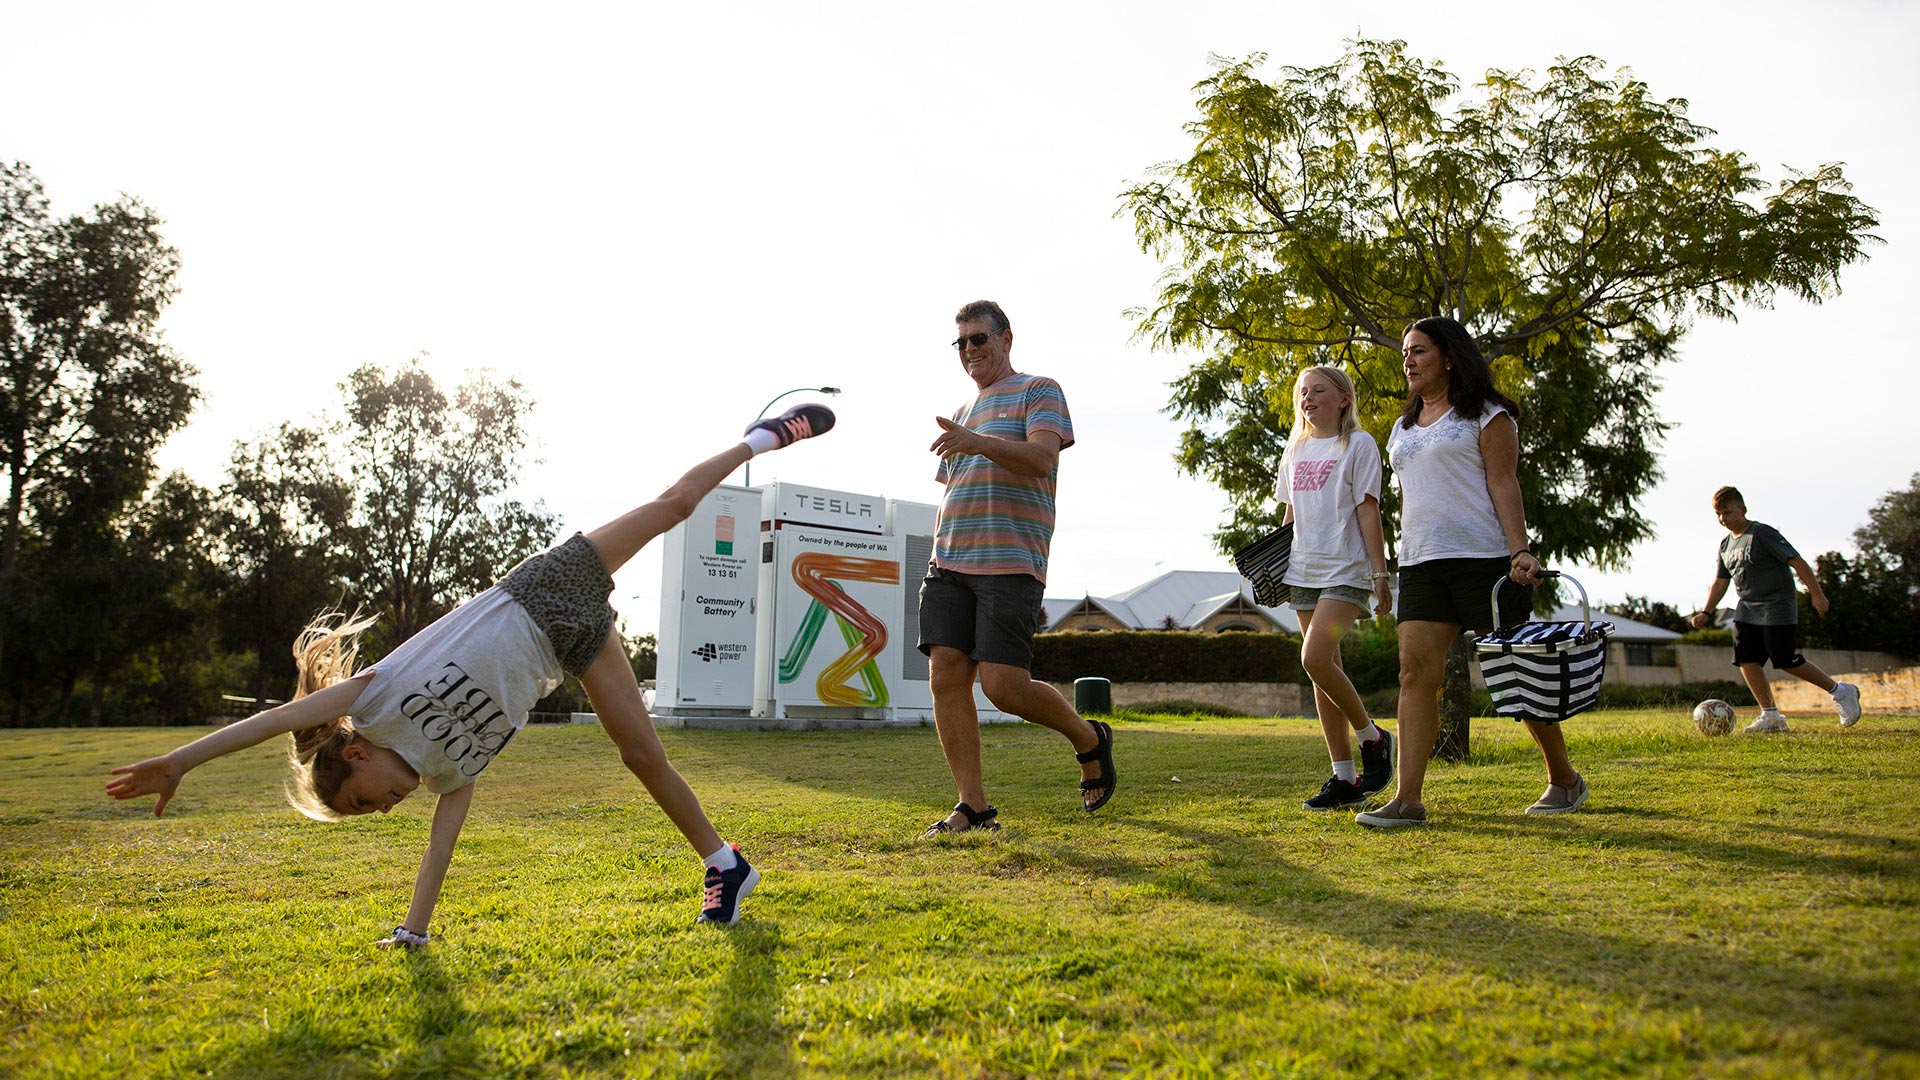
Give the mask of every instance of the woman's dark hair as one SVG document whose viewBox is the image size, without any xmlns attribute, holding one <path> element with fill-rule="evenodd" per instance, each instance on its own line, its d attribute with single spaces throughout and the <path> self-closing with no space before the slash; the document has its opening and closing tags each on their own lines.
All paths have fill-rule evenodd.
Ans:
<svg viewBox="0 0 1920 1080">
<path fill-rule="evenodd" d="M 1478 419 L 1489 402 L 1502 406 L 1517 423 L 1519 416 L 1519 405 L 1495 388 L 1490 366 L 1475 341 L 1462 325 L 1452 318 L 1437 316 L 1419 320 L 1408 327 L 1408 331 L 1418 331 L 1431 340 L 1450 365 L 1448 399 L 1455 412 L 1463 418 Z M 1411 428 L 1416 424 L 1422 405 L 1421 395 L 1410 392 L 1401 420 L 1402 428 Z"/>
</svg>

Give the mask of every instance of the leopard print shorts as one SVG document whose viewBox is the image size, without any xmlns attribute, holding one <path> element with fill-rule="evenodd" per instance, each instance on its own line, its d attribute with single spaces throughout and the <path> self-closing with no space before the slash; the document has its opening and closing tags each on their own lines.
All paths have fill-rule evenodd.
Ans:
<svg viewBox="0 0 1920 1080">
<path fill-rule="evenodd" d="M 613 628 L 616 614 L 608 601 L 614 584 L 599 552 L 582 533 L 576 533 L 564 543 L 525 560 L 499 581 L 502 588 L 529 613 L 536 625 L 546 634 L 564 670 L 576 676 L 581 675 L 599 652 Z"/>
</svg>

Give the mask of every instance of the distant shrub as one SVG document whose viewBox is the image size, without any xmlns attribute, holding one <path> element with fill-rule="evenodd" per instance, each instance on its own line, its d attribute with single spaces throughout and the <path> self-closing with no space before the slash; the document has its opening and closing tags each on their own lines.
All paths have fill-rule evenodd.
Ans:
<svg viewBox="0 0 1920 1080">
<path fill-rule="evenodd" d="M 1615 685 L 1603 683 L 1599 699 L 1601 707 L 1616 708 L 1691 708 L 1700 701 L 1712 698 L 1723 700 L 1737 707 L 1750 707 L 1756 704 L 1751 692 L 1744 684 L 1732 681 L 1704 681 L 1669 685 Z"/>
<path fill-rule="evenodd" d="M 1081 677 L 1104 677 L 1113 682 L 1241 682 L 1300 683 L 1307 681 L 1299 663 L 1299 642 L 1291 635 L 1272 633 L 1207 634 L 1178 631 L 1102 631 L 1041 634 L 1034 639 L 1033 677 L 1048 682 L 1069 682 Z"/>
<path fill-rule="evenodd" d="M 1187 699 L 1169 699 L 1149 701 L 1120 707 L 1116 710 L 1121 713 L 1145 715 L 1150 714 L 1191 715 L 1217 717 L 1247 717 L 1248 713 L 1215 704 Z"/>
<path fill-rule="evenodd" d="M 1396 621 L 1389 615 L 1358 625 L 1343 638 L 1341 643 L 1342 665 L 1356 689 L 1363 694 L 1386 690 L 1398 690 L 1399 666 Z"/>
<path fill-rule="evenodd" d="M 1362 694 L 1362 699 L 1370 718 L 1397 717 L 1399 692 L 1397 687 Z M 1493 712 L 1491 696 L 1484 688 L 1474 688 L 1471 693 L 1469 708 L 1471 716 L 1492 716 Z"/>
<path fill-rule="evenodd" d="M 1730 630 L 1718 628 L 1702 628 L 1688 631 L 1678 639 L 1677 644 L 1688 645 L 1723 646 L 1730 647 L 1733 643 L 1733 634 Z"/>
<path fill-rule="evenodd" d="M 1370 717 L 1376 718 L 1396 717 L 1399 692 L 1397 687 L 1362 693 L 1362 701 Z"/>
</svg>

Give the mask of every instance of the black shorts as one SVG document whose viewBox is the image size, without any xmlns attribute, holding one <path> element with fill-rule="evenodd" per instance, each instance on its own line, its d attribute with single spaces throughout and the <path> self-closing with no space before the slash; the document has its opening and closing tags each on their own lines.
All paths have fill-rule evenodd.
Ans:
<svg viewBox="0 0 1920 1080">
<path fill-rule="evenodd" d="M 600 552 L 582 533 L 576 533 L 564 543 L 519 563 L 498 584 L 527 611 L 541 631 L 547 636 L 564 671 L 580 676 L 596 657 L 612 630 L 617 616 L 608 600 L 614 584 Z"/>
<path fill-rule="evenodd" d="M 1750 663 L 1763 664 L 1770 660 L 1777 671 L 1803 666 L 1806 662 L 1797 646 L 1797 624 L 1773 625 L 1752 624 L 1734 621 L 1734 666 Z"/>
<path fill-rule="evenodd" d="M 930 564 L 919 594 L 919 627 L 917 647 L 928 656 L 936 644 L 964 651 L 976 663 L 997 663 L 1031 670 L 1033 637 L 1043 623 L 1043 583 L 1027 574 L 974 575 L 945 569 Z"/>
<path fill-rule="evenodd" d="M 1492 592 L 1495 583 L 1507 578 L 1511 567 L 1506 557 L 1438 559 L 1400 568 L 1400 589 L 1396 614 L 1399 622 L 1457 623 L 1465 630 L 1480 632 L 1493 630 Z M 1533 587 L 1507 582 L 1499 591 L 1501 625 L 1511 625 L 1525 620 L 1532 610 Z"/>
</svg>

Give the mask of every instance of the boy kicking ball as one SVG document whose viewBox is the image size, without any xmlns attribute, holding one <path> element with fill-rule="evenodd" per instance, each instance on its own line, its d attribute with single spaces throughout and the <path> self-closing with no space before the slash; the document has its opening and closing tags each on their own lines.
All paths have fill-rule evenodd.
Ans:
<svg viewBox="0 0 1920 1080">
<path fill-rule="evenodd" d="M 1762 712 L 1745 730 L 1750 733 L 1786 732 L 1787 723 L 1777 708 L 1763 666 L 1769 659 L 1775 667 L 1830 693 L 1843 727 L 1851 727 L 1862 715 L 1857 686 L 1834 680 L 1800 654 L 1797 642 L 1798 604 L 1792 581 L 1795 575 L 1806 586 L 1814 609 L 1824 616 L 1830 604 L 1810 566 L 1775 528 L 1748 519 L 1743 496 L 1735 487 L 1727 486 L 1715 491 L 1712 502 L 1717 519 L 1730 533 L 1720 544 L 1715 577 L 1704 609 L 1689 620 L 1696 629 L 1710 625 L 1730 582 L 1739 601 L 1734 618 L 1734 660 Z"/>
</svg>

